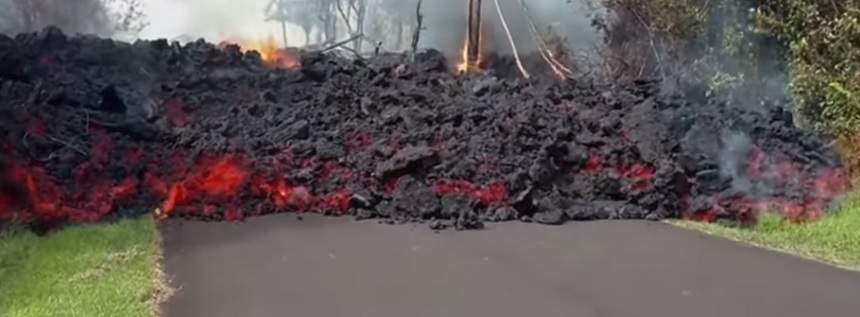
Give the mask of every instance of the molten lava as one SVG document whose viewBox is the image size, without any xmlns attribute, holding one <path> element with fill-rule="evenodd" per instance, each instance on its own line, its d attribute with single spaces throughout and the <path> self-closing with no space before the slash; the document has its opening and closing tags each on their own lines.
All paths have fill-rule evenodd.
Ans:
<svg viewBox="0 0 860 317">
<path fill-rule="evenodd" d="M 167 196 L 161 207 L 161 212 L 166 216 L 170 216 L 177 207 L 187 205 L 199 200 L 209 203 L 216 202 L 231 202 L 240 192 L 241 187 L 245 184 L 249 174 L 242 159 L 236 156 L 228 156 L 216 159 L 202 160 L 198 168 L 183 179 L 171 185 L 168 191 Z M 156 186 L 156 191 L 160 191 L 161 186 Z"/>
<path fill-rule="evenodd" d="M 691 210 L 687 201 L 683 212 L 686 219 L 710 222 L 716 221 L 721 215 L 730 215 L 742 222 L 753 222 L 761 213 L 773 212 L 793 222 L 797 223 L 819 219 L 826 211 L 830 202 L 849 189 L 849 182 L 845 171 L 839 168 L 824 168 L 816 170 L 805 170 L 796 163 L 779 157 L 767 155 L 760 147 L 754 147 L 747 157 L 745 175 L 751 182 L 778 192 L 790 192 L 799 187 L 813 190 L 799 193 L 798 197 L 774 197 L 764 193 L 746 192 L 730 197 L 713 196 L 710 208 L 703 210 Z M 683 200 L 688 200 L 688 194 L 682 194 Z"/>
<path fill-rule="evenodd" d="M 485 206 L 491 206 L 503 204 L 507 201 L 509 196 L 507 188 L 505 184 L 501 182 L 494 182 L 485 186 L 478 186 L 471 182 L 463 180 L 439 180 L 430 188 L 433 192 L 440 196 L 448 194 L 462 195 L 476 200 Z"/>
</svg>

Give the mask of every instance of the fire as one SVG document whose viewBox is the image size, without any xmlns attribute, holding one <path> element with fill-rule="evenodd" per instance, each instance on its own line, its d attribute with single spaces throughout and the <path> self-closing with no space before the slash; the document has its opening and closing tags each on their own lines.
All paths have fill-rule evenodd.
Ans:
<svg viewBox="0 0 860 317">
<path fill-rule="evenodd" d="M 459 63 L 457 64 L 456 69 L 457 73 L 462 74 L 474 71 L 480 70 L 481 66 L 484 62 L 484 55 L 485 37 L 481 36 L 481 43 L 477 47 L 478 54 L 477 52 L 476 60 L 470 61 L 469 53 L 470 49 L 470 44 L 468 38 L 466 40 L 464 44 Z"/>
<path fill-rule="evenodd" d="M 469 44 L 468 37 L 463 46 L 462 54 L 460 63 L 458 63 L 457 68 L 457 72 L 460 73 L 465 73 L 468 71 L 469 67 L 468 58 Z"/>
<path fill-rule="evenodd" d="M 227 41 L 239 45 L 245 53 L 246 52 L 255 51 L 259 53 L 263 61 L 267 66 L 289 70 L 294 69 L 300 66 L 299 60 L 285 51 L 284 49 L 280 48 L 274 37 L 270 35 L 268 37 L 249 40 L 247 39 L 241 39 L 233 41 Z"/>
<path fill-rule="evenodd" d="M 481 62 L 481 56 L 483 53 L 484 39 L 483 34 L 483 23 L 481 19 L 481 0 L 467 0 L 467 13 L 466 40 L 463 48 L 462 59 L 457 66 L 458 73 L 464 73 L 479 69 Z"/>
</svg>

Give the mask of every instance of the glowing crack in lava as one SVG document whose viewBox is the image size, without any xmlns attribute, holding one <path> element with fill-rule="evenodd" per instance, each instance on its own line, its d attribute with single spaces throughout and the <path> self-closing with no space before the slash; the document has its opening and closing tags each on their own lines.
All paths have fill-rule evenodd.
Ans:
<svg viewBox="0 0 860 317">
<path fill-rule="evenodd" d="M 502 182 L 493 182 L 485 186 L 478 186 L 471 182 L 463 180 L 440 180 L 433 184 L 431 188 L 433 192 L 440 196 L 448 194 L 452 194 L 461 195 L 475 200 L 486 206 L 502 205 L 508 200 L 509 196 L 506 185 Z"/>
</svg>

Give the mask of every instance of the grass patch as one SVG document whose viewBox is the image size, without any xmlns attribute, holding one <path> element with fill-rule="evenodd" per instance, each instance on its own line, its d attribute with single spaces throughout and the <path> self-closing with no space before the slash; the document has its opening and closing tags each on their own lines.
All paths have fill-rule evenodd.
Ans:
<svg viewBox="0 0 860 317">
<path fill-rule="evenodd" d="M 155 316 L 155 299 L 158 294 L 159 284 L 157 235 L 154 221 L 148 217 L 136 220 L 124 220 L 116 224 L 73 227 L 42 237 L 23 231 L 0 233 L 0 317 L 77 316 L 135 316 L 148 317 Z"/>
<path fill-rule="evenodd" d="M 750 228 L 735 228 L 717 224 L 712 224 L 684 221 L 678 221 L 673 223 L 679 226 L 756 245 L 805 257 L 854 270 L 860 270 L 860 192 L 855 192 L 846 196 L 840 209 L 829 216 L 817 221 L 803 224 L 793 224 L 774 215 L 766 215 L 761 218 L 758 224 Z"/>
</svg>

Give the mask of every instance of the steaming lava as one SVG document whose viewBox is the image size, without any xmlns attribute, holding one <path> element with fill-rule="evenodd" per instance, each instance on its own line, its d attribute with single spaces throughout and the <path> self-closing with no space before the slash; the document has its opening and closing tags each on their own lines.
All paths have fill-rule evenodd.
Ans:
<svg viewBox="0 0 860 317">
<path fill-rule="evenodd" d="M 391 222 L 432 220 L 431 227 L 481 228 L 483 221 L 521 220 L 555 224 L 569 220 L 690 218 L 711 221 L 722 219 L 751 222 L 761 210 L 771 209 L 797 221 L 817 218 L 846 187 L 839 160 L 824 139 L 794 127 L 791 114 L 780 103 L 744 104 L 692 93 L 676 94 L 660 90 L 660 83 L 643 81 L 610 87 L 549 79 L 507 81 L 485 76 L 454 76 L 441 56 L 433 52 L 421 53 L 413 64 L 401 55 L 386 55 L 362 62 L 315 54 L 303 54 L 301 61 L 282 68 L 270 68 L 268 53 L 244 53 L 236 46 L 220 47 L 202 42 L 183 45 L 159 41 L 128 44 L 90 37 L 67 37 L 54 28 L 39 33 L 0 38 L 0 169 L 0 220 L 39 223 L 94 222 L 156 210 L 159 216 L 234 221 L 249 216 L 282 212 L 310 212 L 384 219 Z"/>
</svg>

